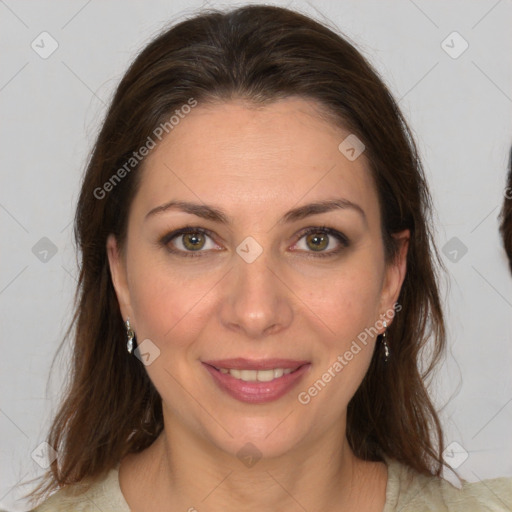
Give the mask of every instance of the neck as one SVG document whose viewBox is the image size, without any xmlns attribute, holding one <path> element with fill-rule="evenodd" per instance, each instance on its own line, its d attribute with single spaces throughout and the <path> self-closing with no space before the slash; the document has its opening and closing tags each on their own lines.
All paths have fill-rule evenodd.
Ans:
<svg viewBox="0 0 512 512">
<path fill-rule="evenodd" d="M 359 509 L 381 511 L 385 501 L 386 469 L 384 464 L 365 462 L 355 457 L 346 440 L 344 429 L 334 428 L 329 432 L 323 432 L 314 443 L 301 445 L 281 456 L 272 458 L 240 458 L 219 449 L 203 438 L 192 432 L 174 418 L 166 418 L 165 429 L 157 440 L 145 451 L 132 457 L 132 467 L 137 475 L 122 491 L 133 510 L 191 511 L 214 510 L 236 511 L 275 510 L 290 512 L 300 510 L 331 510 L 336 511 Z M 369 496 L 368 489 L 374 491 Z"/>
</svg>

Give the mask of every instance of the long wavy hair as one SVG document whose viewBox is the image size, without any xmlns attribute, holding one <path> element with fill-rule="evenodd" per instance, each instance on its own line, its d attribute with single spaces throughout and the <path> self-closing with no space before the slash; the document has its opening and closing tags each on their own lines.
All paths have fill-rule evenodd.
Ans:
<svg viewBox="0 0 512 512">
<path fill-rule="evenodd" d="M 352 44 L 334 31 L 304 15 L 284 8 L 252 5 L 224 12 L 214 10 L 204 11 L 162 32 L 140 52 L 122 79 L 111 102 L 87 166 L 76 211 L 75 237 L 81 259 L 74 317 L 68 336 L 74 336 L 72 366 L 67 390 L 46 440 L 59 454 L 32 495 L 41 497 L 68 485 L 101 478 L 127 454 L 148 448 L 163 430 L 162 401 L 139 360 L 126 352 L 126 333 L 109 270 L 106 248 L 107 235 L 114 234 L 122 248 L 125 240 L 129 207 L 136 193 L 144 160 L 135 163 L 131 158 L 170 116 L 193 98 L 198 104 L 243 99 L 258 105 L 293 96 L 314 100 L 333 122 L 355 134 L 363 142 L 379 199 L 386 258 L 390 263 L 398 252 L 392 234 L 408 229 L 411 235 L 407 259 L 407 271 L 398 301 L 402 308 L 387 331 L 394 352 L 386 364 L 376 349 L 366 376 L 349 404 L 346 433 L 354 454 L 361 459 L 376 461 L 392 458 L 423 474 L 441 475 L 442 466 L 443 434 L 437 414 L 427 391 L 429 378 L 445 347 L 445 330 L 437 283 L 440 263 L 431 234 L 431 200 L 415 142 L 395 101 L 375 70 Z M 133 165 L 111 186 L 113 177 L 129 160 Z"/>
<path fill-rule="evenodd" d="M 509 154 L 508 171 L 507 181 L 504 196 L 504 200 L 500 214 L 500 231 L 504 247 L 508 258 L 510 271 L 512 272 L 512 147 Z"/>
</svg>

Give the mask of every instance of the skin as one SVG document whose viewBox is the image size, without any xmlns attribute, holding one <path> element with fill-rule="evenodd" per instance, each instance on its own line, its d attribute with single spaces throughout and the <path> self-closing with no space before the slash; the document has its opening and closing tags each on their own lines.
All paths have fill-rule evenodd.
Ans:
<svg viewBox="0 0 512 512">
<path fill-rule="evenodd" d="M 396 303 L 406 270 L 407 232 L 396 235 L 401 248 L 394 262 L 385 262 L 377 194 L 364 154 L 350 162 L 337 148 L 349 133 L 321 117 L 314 101 L 290 98 L 259 108 L 240 101 L 196 106 L 146 159 L 140 188 L 131 206 L 125 245 L 121 249 L 112 235 L 106 243 L 111 271 L 123 318 L 129 318 L 138 340 L 150 339 L 161 353 L 146 369 L 163 400 L 164 432 L 147 450 L 121 460 L 119 485 L 132 511 L 159 510 L 242 511 L 281 510 L 383 510 L 387 475 L 386 464 L 361 461 L 354 456 L 345 438 L 346 408 L 368 369 L 376 341 L 374 337 L 308 405 L 301 405 L 296 397 L 324 374 L 365 328 L 375 325 Z M 281 358 L 311 361 L 311 367 L 296 388 L 278 400 L 264 404 L 246 404 L 231 397 L 219 389 L 200 361 L 236 357 L 252 359 Z M 186 251 L 181 235 L 166 244 L 160 242 L 165 235 L 185 226 L 201 227 L 212 232 L 197 258 L 170 253 L 169 248 Z M 310 203 L 342 198 L 359 206 L 365 214 L 351 207 L 313 215 L 287 224 L 278 222 L 287 211 Z M 223 210 L 231 222 L 224 224 L 175 209 L 147 215 L 151 210 L 172 200 L 211 205 Z M 350 239 L 347 247 L 330 235 L 324 253 L 341 248 L 339 253 L 322 258 L 303 234 L 304 228 L 326 226 L 337 230 Z M 253 237 L 264 251 L 253 263 L 246 263 L 235 250 L 247 236 Z M 235 454 L 250 441 L 263 457 L 248 469 Z"/>
</svg>

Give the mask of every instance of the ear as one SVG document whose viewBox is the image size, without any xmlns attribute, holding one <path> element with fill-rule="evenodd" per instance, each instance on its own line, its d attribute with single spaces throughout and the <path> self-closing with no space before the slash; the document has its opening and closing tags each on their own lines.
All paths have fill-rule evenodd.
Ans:
<svg viewBox="0 0 512 512">
<path fill-rule="evenodd" d="M 385 278 L 381 295 L 381 315 L 386 317 L 385 319 L 390 326 L 392 319 L 386 312 L 394 311 L 394 306 L 398 299 L 407 269 L 407 257 L 410 238 L 410 230 L 405 230 L 392 235 L 395 241 L 398 246 L 396 254 L 393 260 L 386 265 L 386 271 Z"/>
<path fill-rule="evenodd" d="M 124 256 L 120 250 L 117 240 L 112 233 L 108 237 L 106 247 L 110 270 L 113 284 L 119 304 L 121 314 L 124 319 L 132 317 L 132 312 L 128 284 L 127 279 L 126 264 Z"/>
</svg>

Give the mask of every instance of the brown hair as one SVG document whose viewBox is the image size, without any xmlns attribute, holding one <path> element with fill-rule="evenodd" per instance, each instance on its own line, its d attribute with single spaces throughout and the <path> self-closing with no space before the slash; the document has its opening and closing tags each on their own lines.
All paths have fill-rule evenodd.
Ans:
<svg viewBox="0 0 512 512">
<path fill-rule="evenodd" d="M 38 489 L 46 492 L 90 478 L 98 479 L 130 452 L 138 452 L 150 446 L 163 429 L 161 400 L 140 361 L 126 352 L 126 333 L 111 279 L 106 251 L 107 236 L 113 232 L 122 246 L 125 237 L 128 212 L 138 184 L 142 165 L 136 165 L 99 200 L 96 191 L 109 181 L 170 115 L 192 98 L 201 103 L 241 98 L 258 105 L 293 96 L 315 100 L 339 126 L 350 130 L 363 142 L 380 201 L 383 237 L 389 262 L 397 251 L 392 234 L 407 229 L 411 232 L 405 280 L 399 298 L 400 309 L 388 331 L 393 355 L 386 364 L 376 349 L 368 372 L 348 407 L 347 437 L 356 456 L 370 461 L 391 457 L 422 473 L 441 475 L 443 440 L 440 423 L 424 383 L 444 350 L 445 334 L 434 263 L 440 263 L 430 235 L 431 201 L 415 143 L 400 110 L 376 72 L 348 41 L 309 17 L 283 8 L 267 6 L 249 6 L 226 12 L 208 11 L 182 22 L 158 36 L 137 57 L 120 82 L 87 166 L 76 213 L 75 236 L 82 256 L 74 322 L 74 355 L 69 388 L 52 426 L 47 442 L 60 453 Z M 428 365 L 421 357 L 429 339 Z"/>
<path fill-rule="evenodd" d="M 500 231 L 506 253 L 508 257 L 510 270 L 512 273 L 512 149 L 511 147 L 509 156 L 508 175 L 506 187 L 504 195 L 504 201 L 500 215 L 501 219 Z"/>
</svg>

